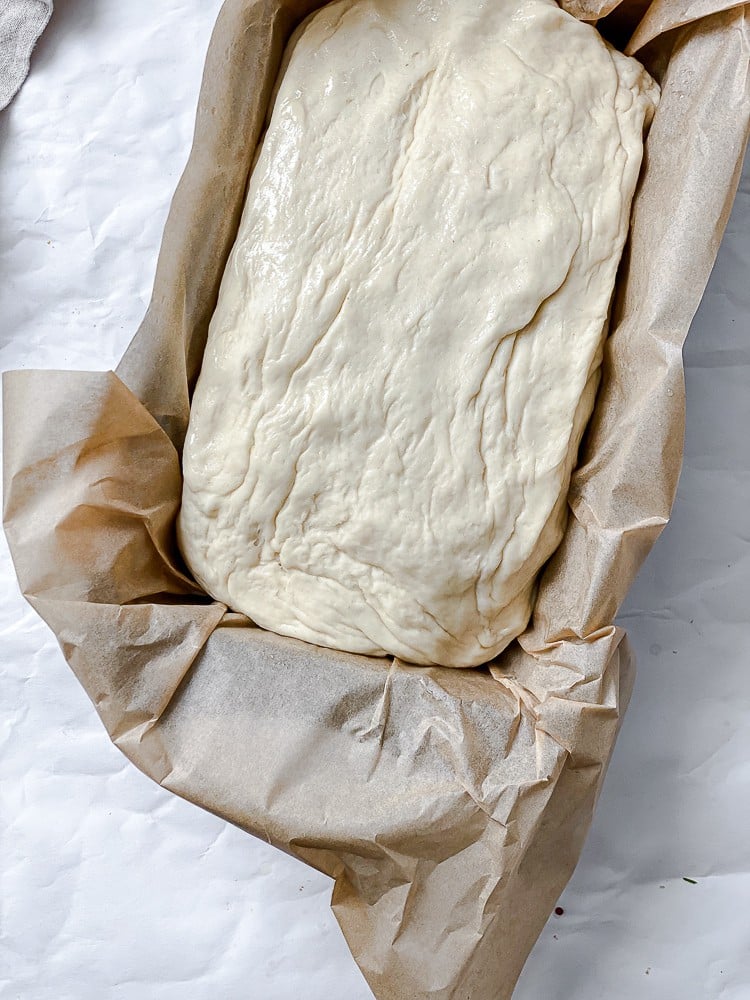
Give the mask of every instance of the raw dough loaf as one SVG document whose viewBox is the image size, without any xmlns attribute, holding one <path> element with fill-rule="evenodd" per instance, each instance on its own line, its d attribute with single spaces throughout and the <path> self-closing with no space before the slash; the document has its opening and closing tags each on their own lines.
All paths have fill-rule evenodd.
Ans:
<svg viewBox="0 0 750 1000">
<path fill-rule="evenodd" d="M 643 127 L 656 102 L 656 86 L 638 63 L 608 48 L 596 31 L 545 0 L 340 0 L 309 18 L 290 44 L 268 127 L 252 173 L 239 233 L 225 273 L 194 398 L 184 457 L 184 492 L 178 535 L 188 564 L 206 591 L 266 629 L 324 645 L 367 654 L 393 654 L 415 663 L 469 666 L 489 661 L 523 630 L 531 613 L 536 574 L 562 538 L 570 473 L 594 397 L 608 310 L 641 161 Z"/>
</svg>

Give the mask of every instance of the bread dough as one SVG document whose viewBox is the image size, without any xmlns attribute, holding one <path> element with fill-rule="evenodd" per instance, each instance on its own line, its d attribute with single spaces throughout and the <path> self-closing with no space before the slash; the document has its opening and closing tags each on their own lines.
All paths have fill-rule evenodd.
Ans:
<svg viewBox="0 0 750 1000">
<path fill-rule="evenodd" d="M 322 9 L 304 24 L 290 44 L 265 136 L 254 166 L 236 244 L 228 261 L 194 398 L 184 454 L 184 490 L 178 537 L 189 567 L 208 592 L 264 628 L 327 646 L 367 654 L 393 654 L 414 663 L 472 666 L 495 658 L 528 624 L 538 570 L 560 542 L 565 520 L 565 497 L 579 441 L 593 404 L 607 314 L 642 156 L 642 132 L 657 98 L 657 87 L 637 62 L 610 49 L 595 30 L 545 0 L 341 0 Z"/>
</svg>

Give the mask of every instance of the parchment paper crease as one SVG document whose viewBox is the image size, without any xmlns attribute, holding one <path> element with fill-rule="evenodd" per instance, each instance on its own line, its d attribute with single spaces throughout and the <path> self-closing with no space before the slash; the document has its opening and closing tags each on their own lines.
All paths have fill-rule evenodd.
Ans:
<svg viewBox="0 0 750 1000">
<path fill-rule="evenodd" d="M 681 347 L 709 274 L 734 195 L 748 131 L 750 40 L 746 7 L 700 1 L 567 6 L 611 35 L 634 34 L 631 44 L 661 81 L 664 95 L 649 137 L 628 252 L 621 268 L 597 405 L 570 491 L 570 520 L 563 543 L 544 572 L 532 626 L 500 660 L 480 671 L 429 669 L 333 652 L 263 632 L 202 594 L 184 571 L 173 537 L 180 492 L 180 450 L 218 285 L 239 218 L 250 164 L 284 43 L 295 23 L 320 4 L 312 0 L 226 0 L 209 50 L 193 149 L 167 221 L 151 306 L 116 373 L 13 372 L 5 376 L 4 521 L 22 591 L 51 628 L 116 744 L 137 766 L 165 786 L 335 877 L 333 907 L 356 959 L 379 1000 L 501 1000 L 510 996 L 527 954 L 577 861 L 632 684 L 632 661 L 624 635 L 611 622 L 638 568 L 669 516 L 680 468 L 684 406 Z"/>
</svg>

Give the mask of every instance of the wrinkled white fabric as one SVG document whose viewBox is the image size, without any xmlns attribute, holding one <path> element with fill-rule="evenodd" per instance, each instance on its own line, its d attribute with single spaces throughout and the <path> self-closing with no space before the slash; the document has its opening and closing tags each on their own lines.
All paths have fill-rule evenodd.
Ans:
<svg viewBox="0 0 750 1000">
<path fill-rule="evenodd" d="M 594 396 L 608 309 L 641 161 L 643 126 L 656 101 L 656 87 L 639 64 L 606 47 L 597 32 L 545 0 L 341 0 L 311 17 L 290 44 L 266 135 L 254 167 L 238 237 L 227 267 L 194 400 L 184 456 L 185 487 L 179 528 L 182 549 L 196 577 L 211 594 L 270 630 L 355 652 L 397 655 L 412 662 L 470 666 L 490 660 L 524 629 L 531 611 L 535 576 L 562 536 L 568 480 Z"/>
</svg>

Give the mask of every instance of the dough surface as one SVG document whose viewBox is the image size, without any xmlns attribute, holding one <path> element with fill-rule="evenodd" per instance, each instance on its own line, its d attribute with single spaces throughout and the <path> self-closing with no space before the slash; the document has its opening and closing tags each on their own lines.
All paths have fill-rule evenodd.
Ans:
<svg viewBox="0 0 750 1000">
<path fill-rule="evenodd" d="M 582 433 L 593 406 L 608 310 L 642 157 L 643 128 L 657 100 L 657 87 L 638 63 L 608 48 L 594 29 L 562 11 L 550 0 L 342 0 L 315 13 L 290 41 L 267 129 L 253 169 L 239 233 L 226 269 L 194 398 L 184 454 L 184 493 L 178 528 L 181 548 L 196 578 L 210 594 L 265 628 L 323 645 L 365 654 L 392 654 L 414 663 L 471 666 L 489 661 L 523 630 L 531 614 L 536 574 L 562 539 L 569 479 Z"/>
</svg>

